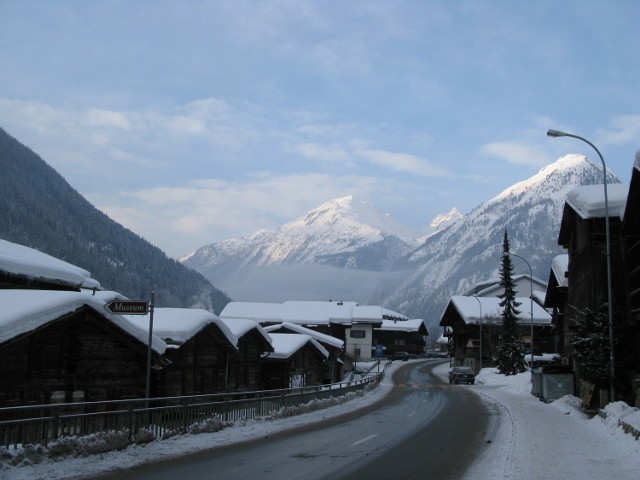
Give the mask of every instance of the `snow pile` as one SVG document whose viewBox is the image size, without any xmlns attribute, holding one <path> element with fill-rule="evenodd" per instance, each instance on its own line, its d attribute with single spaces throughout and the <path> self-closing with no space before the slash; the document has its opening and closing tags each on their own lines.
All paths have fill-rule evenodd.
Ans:
<svg viewBox="0 0 640 480">
<path fill-rule="evenodd" d="M 515 375 L 507 376 L 500 374 L 496 368 L 484 368 L 476 377 L 476 384 L 483 385 L 504 386 L 509 388 L 509 390 L 522 394 L 531 394 L 531 373 L 527 371 Z"/>
</svg>

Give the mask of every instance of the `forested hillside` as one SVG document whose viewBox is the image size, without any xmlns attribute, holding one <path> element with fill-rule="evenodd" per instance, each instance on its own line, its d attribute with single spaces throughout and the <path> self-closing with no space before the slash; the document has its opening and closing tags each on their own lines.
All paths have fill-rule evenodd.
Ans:
<svg viewBox="0 0 640 480">
<path fill-rule="evenodd" d="M 228 296 L 211 285 L 202 275 L 167 257 L 161 250 L 109 218 L 93 206 L 68 184 L 65 179 L 36 154 L 0 128 L 0 238 L 36 249 L 88 270 L 105 288 L 117 291 L 131 298 L 148 298 L 152 290 L 156 291 L 156 305 L 161 306 L 184 307 L 200 307 L 219 313 L 229 300 Z"/>
</svg>

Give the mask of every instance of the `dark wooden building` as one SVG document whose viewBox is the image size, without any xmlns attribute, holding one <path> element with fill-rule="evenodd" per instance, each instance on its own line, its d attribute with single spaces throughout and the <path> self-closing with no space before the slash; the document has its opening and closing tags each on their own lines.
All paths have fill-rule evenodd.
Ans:
<svg viewBox="0 0 640 480">
<path fill-rule="evenodd" d="M 270 326 L 265 328 L 268 333 L 299 334 L 308 335 L 317 341 L 328 351 L 329 355 L 323 367 L 322 384 L 328 384 L 338 382 L 342 380 L 344 361 L 343 362 L 344 352 L 344 341 L 340 339 L 316 331 L 306 327 L 288 322 Z"/>
<path fill-rule="evenodd" d="M 0 405 L 5 406 L 83 401 L 93 401 L 144 397 L 146 385 L 147 345 L 144 331 L 135 328 L 118 316 L 108 314 L 103 308 L 106 291 L 97 296 L 84 292 L 62 291 L 16 290 L 2 289 L 0 293 L 0 303 L 4 306 L 0 320 Z M 152 344 L 153 350 L 152 361 L 155 370 L 168 364 L 163 356 L 165 343 L 156 338 Z"/>
<path fill-rule="evenodd" d="M 226 390 L 229 359 L 236 354 L 236 338 L 229 329 L 214 313 L 201 309 L 171 308 L 156 308 L 154 312 L 153 334 L 164 341 L 167 347 L 164 355 L 171 363 L 157 372 L 157 396 L 181 396 L 218 393 Z M 128 316 L 129 321 L 143 325 L 148 333 L 149 320 L 148 316 Z"/>
<path fill-rule="evenodd" d="M 636 159 L 632 173 L 629 190 L 624 213 L 622 229 L 623 239 L 623 262 L 627 280 L 629 320 L 640 329 L 640 151 Z"/>
<path fill-rule="evenodd" d="M 449 348 L 454 366 L 467 365 L 478 371 L 481 357 L 483 368 L 493 366 L 492 359 L 499 342 L 499 334 L 502 325 L 500 299 L 495 297 L 452 296 L 442 315 L 439 326 L 445 327 L 445 334 L 449 339 Z M 552 347 L 552 329 L 551 316 L 545 309 L 535 302 L 531 302 L 529 298 L 521 297 L 516 299 L 520 304 L 519 309 L 521 313 L 518 319 L 518 332 L 528 352 L 525 360 L 529 361 L 532 347 L 534 356 L 549 352 Z M 531 306 L 533 306 L 533 322 L 534 338 L 531 340 Z M 482 349 L 482 357 L 479 356 Z"/>
<path fill-rule="evenodd" d="M 297 334 L 270 334 L 274 351 L 263 356 L 262 365 L 265 388 L 270 389 L 290 388 L 322 384 L 324 364 L 329 355 L 326 349 L 310 336 Z"/>
<path fill-rule="evenodd" d="M 401 351 L 405 351 L 410 354 L 417 355 L 423 354 L 427 343 L 425 339 L 428 334 L 427 328 L 422 319 L 413 319 L 411 320 L 383 320 L 382 326 L 373 329 L 373 346 L 383 346 L 383 355 L 392 355 L 397 352 Z"/>
<path fill-rule="evenodd" d="M 565 333 L 572 330 L 572 320 L 586 311 L 597 312 L 607 312 L 608 294 L 605 207 L 603 185 L 585 185 L 574 188 L 567 196 L 560 228 L 558 243 L 568 250 L 568 288 L 566 293 L 565 322 Z M 625 279 L 626 270 L 623 264 L 622 233 L 622 218 L 629 188 L 626 184 L 610 184 L 608 188 L 608 202 L 610 233 L 610 252 L 614 340 L 616 344 L 615 351 L 617 355 L 616 363 L 618 367 L 623 367 L 618 362 L 628 356 L 622 352 L 629 348 L 624 346 L 623 333 L 627 329 L 629 317 L 627 283 Z M 630 383 L 626 368 L 616 368 L 615 388 L 620 399 L 627 397 L 630 390 Z M 600 399 L 596 394 L 585 402 L 602 405 L 608 401 L 606 394 L 608 386 L 599 384 Z M 585 399 L 587 391 L 593 391 L 593 386 L 578 378 L 578 386 Z"/>
<path fill-rule="evenodd" d="M 262 370 L 262 356 L 274 351 L 271 342 L 271 338 L 257 321 L 246 319 L 221 319 L 227 326 L 237 339 L 237 352 L 229 360 L 227 387 L 229 391 L 253 391 L 260 390 L 265 388 Z"/>
<path fill-rule="evenodd" d="M 547 291 L 543 301 L 543 306 L 552 311 L 552 321 L 556 347 L 554 351 L 560 354 L 563 363 L 568 364 L 569 350 L 568 340 L 569 332 L 569 326 L 566 320 L 567 299 L 568 285 L 568 254 L 557 255 L 553 260 L 550 271 Z"/>
<path fill-rule="evenodd" d="M 71 291 L 79 291 L 83 289 L 100 289 L 100 283 L 92 278 L 89 272 L 81 268 L 31 248 L 0 239 L 0 289 L 66 290 Z"/>
</svg>

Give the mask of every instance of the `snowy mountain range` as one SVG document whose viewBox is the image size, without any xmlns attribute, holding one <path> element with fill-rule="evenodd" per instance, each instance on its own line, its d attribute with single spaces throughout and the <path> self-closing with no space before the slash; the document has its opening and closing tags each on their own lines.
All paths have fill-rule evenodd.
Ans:
<svg viewBox="0 0 640 480">
<path fill-rule="evenodd" d="M 364 304 L 380 304 L 411 317 L 424 318 L 431 327 L 435 326 L 450 296 L 462 293 L 475 283 L 497 277 L 503 231 L 508 230 L 512 252 L 528 259 L 535 277 L 547 280 L 552 258 L 563 251 L 556 243 L 566 194 L 576 185 L 602 183 L 601 168 L 581 155 L 566 155 L 529 179 L 513 185 L 464 216 L 454 208 L 449 213 L 437 216 L 425 231 L 413 231 L 372 206 L 349 195 L 322 204 L 301 217 L 275 230 L 262 230 L 247 238 L 233 239 L 205 246 L 179 260 L 198 271 L 236 300 L 253 301 L 317 300 L 337 299 L 357 301 Z M 528 267 L 514 259 L 515 273 L 528 273 Z M 609 172 L 608 182 L 617 183 L 619 179 Z"/>
</svg>

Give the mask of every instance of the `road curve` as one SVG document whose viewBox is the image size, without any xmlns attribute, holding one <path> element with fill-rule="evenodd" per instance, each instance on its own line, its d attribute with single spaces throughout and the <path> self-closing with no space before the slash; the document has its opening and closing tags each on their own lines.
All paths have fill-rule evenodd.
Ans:
<svg viewBox="0 0 640 480">
<path fill-rule="evenodd" d="M 459 479 L 476 458 L 484 445 L 489 421 L 489 412 L 480 398 L 473 393 L 473 387 L 450 385 L 432 373 L 432 369 L 441 363 L 433 360 L 410 362 L 393 373 L 394 389 L 379 401 L 364 408 L 317 423 L 246 443 L 216 449 L 165 462 L 156 462 L 99 478 L 115 480 L 132 480 L 221 479 L 228 480 L 252 478 L 271 479 L 337 480 L 364 479 Z"/>
</svg>

